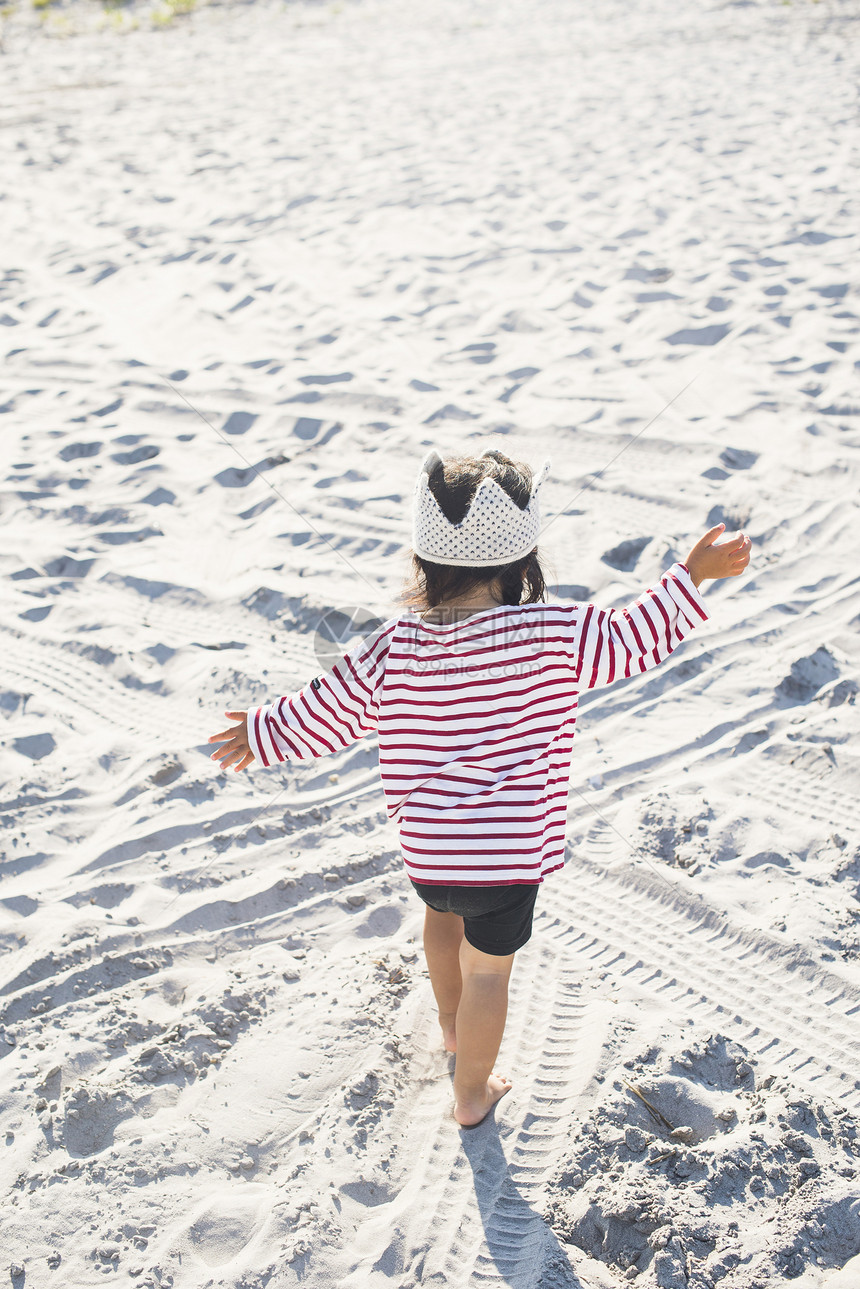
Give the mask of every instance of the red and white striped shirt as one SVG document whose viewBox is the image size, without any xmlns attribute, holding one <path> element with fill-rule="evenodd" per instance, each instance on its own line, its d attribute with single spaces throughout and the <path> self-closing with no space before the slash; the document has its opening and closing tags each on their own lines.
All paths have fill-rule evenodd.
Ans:
<svg viewBox="0 0 860 1289">
<path fill-rule="evenodd" d="M 325 673 L 294 694 L 248 712 L 248 737 L 255 758 L 265 767 L 287 760 L 307 760 L 340 750 L 377 730 L 382 783 L 389 817 L 399 823 L 401 848 L 408 874 L 417 882 L 488 886 L 538 882 L 563 865 L 570 762 L 579 692 L 647 671 L 663 661 L 708 613 L 685 565 L 676 562 L 656 585 L 623 610 L 602 610 L 590 604 L 533 604 L 495 607 L 445 625 L 427 623 L 409 611 L 374 630 Z"/>
</svg>

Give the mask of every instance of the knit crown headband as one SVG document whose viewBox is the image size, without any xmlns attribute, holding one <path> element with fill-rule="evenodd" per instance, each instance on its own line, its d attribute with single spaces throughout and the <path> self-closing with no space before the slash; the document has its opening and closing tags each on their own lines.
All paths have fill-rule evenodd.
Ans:
<svg viewBox="0 0 860 1289">
<path fill-rule="evenodd" d="M 528 506 L 523 510 L 493 478 L 485 477 L 479 484 L 468 511 L 460 523 L 454 524 L 448 520 L 429 487 L 429 476 L 442 459 L 434 448 L 426 457 L 419 471 L 415 486 L 413 518 L 413 550 L 420 558 L 441 564 L 465 567 L 487 567 L 514 562 L 529 553 L 537 543 L 540 527 L 539 490 L 550 469 L 550 461 L 546 461 L 534 476 Z M 491 449 L 481 453 L 481 458 L 490 455 Z"/>
</svg>

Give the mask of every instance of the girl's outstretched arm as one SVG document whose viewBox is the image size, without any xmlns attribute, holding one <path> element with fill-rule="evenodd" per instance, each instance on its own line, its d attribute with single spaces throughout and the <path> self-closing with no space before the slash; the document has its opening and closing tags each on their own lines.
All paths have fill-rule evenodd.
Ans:
<svg viewBox="0 0 860 1289">
<path fill-rule="evenodd" d="M 624 609 L 603 611 L 594 605 L 581 606 L 577 643 L 579 683 L 582 690 L 598 687 L 651 669 L 668 657 L 675 648 L 708 614 L 698 588 L 703 579 L 738 576 L 750 561 L 750 542 L 743 534 L 718 546 L 714 543 L 725 526 L 721 524 L 708 531 L 692 549 L 686 563 L 675 563 L 657 583 Z"/>
<path fill-rule="evenodd" d="M 225 767 L 233 761 L 235 770 L 243 769 L 255 760 L 265 767 L 288 760 L 309 760 L 345 748 L 375 730 L 378 716 L 378 689 L 384 673 L 389 641 L 394 625 L 393 621 L 373 632 L 335 663 L 329 671 L 313 679 L 299 691 L 276 699 L 273 703 L 243 712 L 227 712 L 228 717 L 240 719 L 240 725 L 212 736 L 210 742 L 226 742 L 226 746 L 213 754 L 213 759 L 222 759 Z"/>
</svg>

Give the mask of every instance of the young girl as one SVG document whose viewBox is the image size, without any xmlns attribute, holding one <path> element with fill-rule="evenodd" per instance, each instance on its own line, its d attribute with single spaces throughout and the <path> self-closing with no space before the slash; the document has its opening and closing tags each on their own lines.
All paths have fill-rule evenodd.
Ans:
<svg viewBox="0 0 860 1289">
<path fill-rule="evenodd" d="M 254 710 L 225 713 L 240 723 L 209 738 L 223 745 L 212 756 L 239 771 L 255 760 L 266 767 L 289 759 L 306 760 L 342 749 L 377 730 L 382 781 L 389 817 L 397 821 L 407 874 L 425 906 L 424 947 L 446 1049 L 455 1053 L 454 1117 L 464 1128 L 478 1124 L 512 1084 L 493 1070 L 505 1026 L 508 984 L 515 953 L 530 939 L 537 887 L 563 864 L 570 759 L 579 692 L 654 668 L 707 616 L 698 588 L 702 581 L 739 575 L 749 562 L 750 541 L 742 535 L 715 545 L 724 525 L 713 527 L 656 584 L 625 609 L 606 611 L 589 604 L 547 604 L 538 553 L 539 493 L 549 462 L 533 477 L 530 468 L 494 451 L 442 461 L 433 450 L 421 467 L 414 492 L 413 579 L 401 598 L 410 608 L 370 633 L 330 669 L 296 693 Z"/>
</svg>

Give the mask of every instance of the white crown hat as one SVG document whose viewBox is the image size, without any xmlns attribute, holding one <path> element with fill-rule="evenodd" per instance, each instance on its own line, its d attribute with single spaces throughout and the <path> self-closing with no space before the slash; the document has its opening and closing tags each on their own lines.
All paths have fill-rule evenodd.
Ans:
<svg viewBox="0 0 860 1289">
<path fill-rule="evenodd" d="M 514 562 L 529 553 L 536 546 L 540 529 L 539 490 L 550 469 L 550 460 L 546 461 L 534 476 L 528 505 L 523 510 L 493 478 L 485 477 L 480 483 L 464 519 L 457 525 L 448 520 L 429 487 L 429 476 L 442 459 L 434 448 L 422 463 L 415 486 L 413 518 L 413 550 L 420 558 L 446 565 L 465 567 L 487 567 Z M 486 449 L 480 457 L 489 456 L 494 449 Z"/>
</svg>

